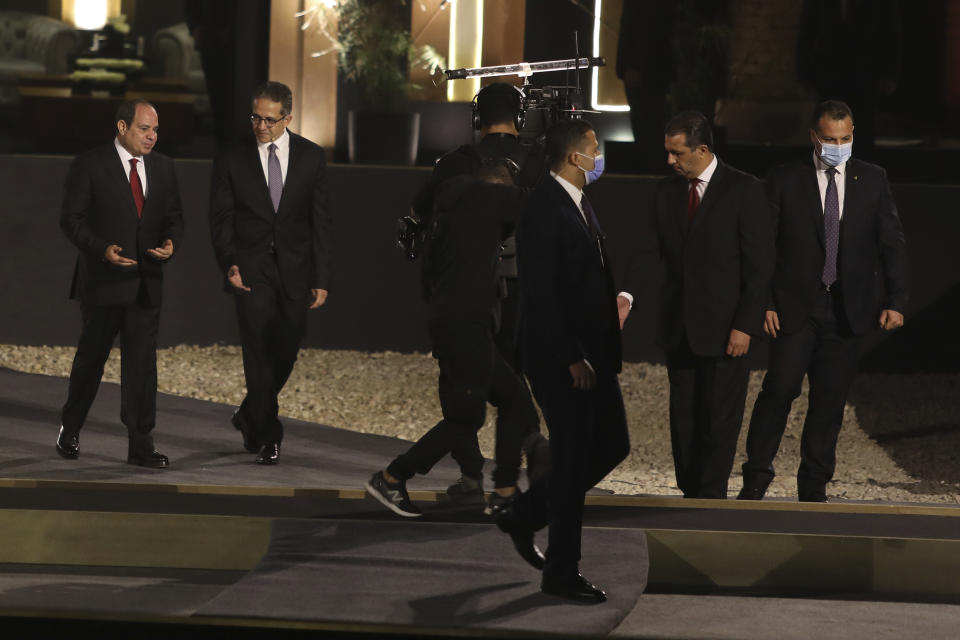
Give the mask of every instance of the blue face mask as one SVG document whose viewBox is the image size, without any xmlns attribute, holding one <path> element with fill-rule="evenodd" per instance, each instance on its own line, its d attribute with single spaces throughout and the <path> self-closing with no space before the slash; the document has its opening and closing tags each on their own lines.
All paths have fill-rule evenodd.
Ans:
<svg viewBox="0 0 960 640">
<path fill-rule="evenodd" d="M 852 156 L 852 142 L 839 145 L 833 144 L 821 143 L 820 159 L 826 164 L 831 167 L 835 167 L 847 161 Z"/>
<path fill-rule="evenodd" d="M 603 154 L 599 154 L 593 157 L 594 163 L 594 168 L 589 171 L 585 170 L 581 166 L 581 170 L 584 171 L 586 179 L 586 184 L 590 184 L 597 181 L 604 171 L 604 158 Z M 586 157 L 591 157 L 579 152 L 578 151 L 577 154 Z"/>
</svg>

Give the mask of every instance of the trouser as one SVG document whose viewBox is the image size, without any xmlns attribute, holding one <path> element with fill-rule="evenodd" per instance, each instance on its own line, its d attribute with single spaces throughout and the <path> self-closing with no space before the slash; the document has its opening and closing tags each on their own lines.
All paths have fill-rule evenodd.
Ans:
<svg viewBox="0 0 960 640">
<path fill-rule="evenodd" d="M 681 349 L 667 353 L 667 365 L 670 388 L 669 400 L 671 441 L 677 484 L 686 498 L 726 498 L 728 481 L 732 469 L 742 422 L 749 375 L 749 368 L 745 357 L 704 357 L 693 354 L 685 337 Z"/>
<path fill-rule="evenodd" d="M 837 286 L 830 292 L 822 291 L 813 314 L 796 333 L 779 335 L 771 341 L 768 369 L 753 410 L 747 438 L 747 462 L 743 464 L 744 485 L 766 488 L 774 476 L 773 462 L 779 448 L 793 400 L 800 395 L 804 374 L 809 376 L 809 402 L 801 439 L 801 463 L 797 474 L 798 494 L 801 498 L 822 496 L 835 471 L 835 450 L 842 422 L 846 398 L 855 373 L 862 337 L 851 333 L 842 310 L 842 298 Z"/>
<path fill-rule="evenodd" d="M 249 429 L 249 434 L 259 444 L 282 443 L 283 429 L 278 417 L 279 409 L 278 398 L 294 366 L 305 330 L 308 296 L 290 299 L 284 292 L 275 258 L 265 258 L 257 272 L 241 274 L 250 291 L 235 294 L 235 302 L 242 346 L 242 356 L 247 393 L 239 408 Z"/>
<path fill-rule="evenodd" d="M 551 457 L 551 469 L 546 487 L 549 527 L 544 577 L 566 578 L 576 572 L 581 555 L 581 536 L 585 493 L 601 480 L 628 455 L 630 449 L 628 427 L 618 380 L 615 374 L 599 374 L 595 388 L 587 391 L 573 389 L 570 374 L 564 370 L 546 371 L 530 371 L 528 375 L 534 395 L 543 412 L 549 434 Z"/>
<path fill-rule="evenodd" d="M 139 303 L 128 305 L 82 307 L 82 329 L 71 371 L 67 401 L 63 407 L 61 419 L 65 435 L 78 436 L 97 393 L 106 361 L 116 336 L 120 333 L 121 365 L 121 420 L 128 430 L 129 453 L 150 453 L 153 449 L 152 431 L 156 421 L 156 401 L 157 379 L 156 355 L 160 308 Z"/>
<path fill-rule="evenodd" d="M 525 384 L 513 371 L 496 348 L 487 318 L 478 319 L 441 317 L 431 319 L 429 329 L 433 354 L 438 361 L 440 372 L 438 387 L 443 418 L 403 454 L 397 457 L 387 468 L 389 474 L 404 481 L 416 474 L 426 475 L 445 454 L 453 451 L 464 475 L 480 477 L 484 458 L 464 455 L 476 441 L 476 433 L 484 424 L 487 401 L 497 408 L 495 457 L 498 465 L 492 477 L 497 488 L 517 485 L 522 447 L 539 429 L 539 419 Z"/>
</svg>

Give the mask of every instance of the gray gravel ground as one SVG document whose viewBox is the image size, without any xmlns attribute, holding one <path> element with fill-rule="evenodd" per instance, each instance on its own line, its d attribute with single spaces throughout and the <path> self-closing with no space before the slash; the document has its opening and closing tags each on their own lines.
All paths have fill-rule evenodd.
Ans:
<svg viewBox="0 0 960 640">
<path fill-rule="evenodd" d="M 960 376 L 953 374 L 924 374 L 902 375 L 859 374 L 848 401 L 838 447 L 838 470 L 827 494 L 841 499 L 960 504 Z M 283 415 L 347 429 L 415 440 L 441 416 L 436 391 L 437 364 L 429 355 L 308 349 L 303 351 L 280 400 Z M 620 378 L 631 430 L 632 454 L 600 486 L 620 494 L 677 495 L 669 443 L 667 374 L 664 366 L 645 363 L 627 363 Z M 158 352 L 159 386 L 162 392 L 237 405 L 245 393 L 239 346 L 196 347 L 182 345 Z M 67 377 L 74 348 L 0 345 L 0 366 L 27 372 Z M 778 476 L 767 495 L 787 497 L 795 495 L 794 475 L 799 459 L 799 436 L 806 410 L 806 387 L 802 397 L 795 402 L 777 462 Z M 742 481 L 739 473 L 750 412 L 764 372 L 754 371 L 751 378 L 744 423 L 729 492 L 734 496 Z M 492 410 L 480 439 L 485 456 L 493 457 Z M 119 352 L 115 349 L 107 363 L 104 380 L 119 382 Z"/>
</svg>

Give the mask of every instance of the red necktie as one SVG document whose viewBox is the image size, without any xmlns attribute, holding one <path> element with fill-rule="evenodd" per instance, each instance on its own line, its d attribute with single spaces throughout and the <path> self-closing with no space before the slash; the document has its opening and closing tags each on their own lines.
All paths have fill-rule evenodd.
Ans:
<svg viewBox="0 0 960 640">
<path fill-rule="evenodd" d="M 690 180 L 690 186 L 688 194 L 688 226 L 692 225 L 694 219 L 700 202 L 700 197 L 697 185 L 702 181 L 697 178 Z"/>
<path fill-rule="evenodd" d="M 144 203 L 144 196 L 141 181 L 137 169 L 137 164 L 138 160 L 132 157 L 129 161 L 131 166 L 130 173 L 130 184 L 133 197 L 136 207 L 138 215 L 138 218 L 142 216 L 142 212 Z"/>
</svg>

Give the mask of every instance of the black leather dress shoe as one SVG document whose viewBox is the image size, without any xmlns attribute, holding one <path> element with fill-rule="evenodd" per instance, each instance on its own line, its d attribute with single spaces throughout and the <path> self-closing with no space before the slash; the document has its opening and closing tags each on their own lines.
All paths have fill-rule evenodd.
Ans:
<svg viewBox="0 0 960 640">
<path fill-rule="evenodd" d="M 63 426 L 61 426 L 56 443 L 56 449 L 59 455 L 66 459 L 77 459 L 79 455 L 79 443 L 78 436 L 71 436 L 65 435 Z"/>
<path fill-rule="evenodd" d="M 544 554 L 534 542 L 534 530 L 524 522 L 517 512 L 516 501 L 512 500 L 505 505 L 495 509 L 492 514 L 499 529 L 509 535 L 514 546 L 519 555 L 529 564 L 538 570 L 542 570 L 545 562 Z"/>
<path fill-rule="evenodd" d="M 545 576 L 541 582 L 541 592 L 586 604 L 596 604 L 605 602 L 607 598 L 605 592 L 585 579 L 581 574 L 577 573 L 574 577 L 563 579 L 552 579 Z"/>
<path fill-rule="evenodd" d="M 243 442 L 243 446 L 246 451 L 252 453 L 258 453 L 260 449 L 260 445 L 256 441 L 249 433 L 249 426 L 243 417 L 238 407 L 231 418 L 231 422 L 236 429 L 242 434 Z"/>
<path fill-rule="evenodd" d="M 767 487 L 763 487 L 756 485 L 752 485 L 746 484 L 740 491 L 737 498 L 739 500 L 762 500 L 765 494 Z"/>
<path fill-rule="evenodd" d="M 133 465 L 141 466 L 149 468 L 162 469 L 169 467 L 169 462 L 168 457 L 155 450 L 145 453 L 128 453 L 127 463 Z"/>
<path fill-rule="evenodd" d="M 264 444 L 260 449 L 256 461 L 258 464 L 269 465 L 277 464 L 279 460 L 280 450 L 280 446 L 278 443 Z"/>
<path fill-rule="evenodd" d="M 824 503 L 828 502 L 828 498 L 825 492 L 814 492 L 803 494 L 798 496 L 798 502 L 815 502 Z"/>
</svg>

